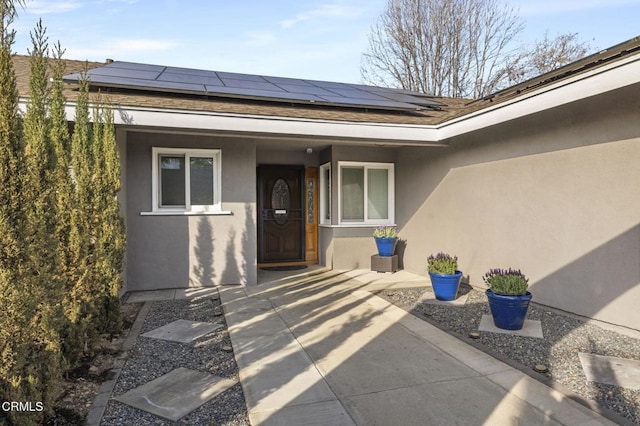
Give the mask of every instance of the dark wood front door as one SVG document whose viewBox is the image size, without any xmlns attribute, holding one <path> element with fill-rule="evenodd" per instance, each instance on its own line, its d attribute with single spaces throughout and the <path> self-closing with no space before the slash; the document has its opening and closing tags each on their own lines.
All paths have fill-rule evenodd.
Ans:
<svg viewBox="0 0 640 426">
<path fill-rule="evenodd" d="M 260 165 L 257 171 L 259 221 L 258 219 L 258 263 L 278 263 L 304 261 L 305 257 L 304 235 L 305 230 L 303 198 L 304 166 L 284 166 Z"/>
</svg>

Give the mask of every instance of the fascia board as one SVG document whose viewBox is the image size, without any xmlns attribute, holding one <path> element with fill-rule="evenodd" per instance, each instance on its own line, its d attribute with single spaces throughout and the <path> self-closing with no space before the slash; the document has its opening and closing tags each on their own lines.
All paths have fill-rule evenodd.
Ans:
<svg viewBox="0 0 640 426">
<path fill-rule="evenodd" d="M 417 125 L 406 125 L 375 123 L 365 123 L 299 119 L 291 118 L 208 113 L 204 112 L 162 111 L 139 108 L 126 108 L 116 107 L 116 123 L 120 124 L 184 128 L 202 130 L 212 130 L 226 132 L 244 132 L 270 135 L 290 135 L 304 137 L 322 137 L 346 139 L 360 139 L 392 142 L 410 142 L 429 145 L 434 143 L 437 132 L 436 128 Z"/>
<path fill-rule="evenodd" d="M 282 135 L 315 138 L 334 138 L 344 140 L 373 141 L 391 144 L 409 144 L 419 146 L 442 146 L 443 144 L 436 142 L 437 129 L 433 126 L 346 122 L 318 120 L 309 120 L 292 118 L 212 113 L 213 112 L 158 109 L 115 105 L 114 110 L 114 122 L 119 125 L 164 128 L 173 128 L 215 132 L 246 133 L 262 135 Z M 67 102 L 65 111 L 68 118 L 75 117 L 75 103 Z M 22 112 L 26 111 L 27 99 L 21 99 L 20 106 Z"/>
</svg>

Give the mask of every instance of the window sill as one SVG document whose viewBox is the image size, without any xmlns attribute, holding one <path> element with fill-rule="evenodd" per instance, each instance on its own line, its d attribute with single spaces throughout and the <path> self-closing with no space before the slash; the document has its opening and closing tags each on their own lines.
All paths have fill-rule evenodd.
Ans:
<svg viewBox="0 0 640 426">
<path fill-rule="evenodd" d="M 206 216 L 229 215 L 233 215 L 232 211 L 153 211 L 151 212 L 140 212 L 140 216 Z"/>
</svg>

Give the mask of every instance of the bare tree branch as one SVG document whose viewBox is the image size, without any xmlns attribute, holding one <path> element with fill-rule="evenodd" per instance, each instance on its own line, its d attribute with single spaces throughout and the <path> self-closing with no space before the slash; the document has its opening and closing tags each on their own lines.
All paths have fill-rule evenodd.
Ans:
<svg viewBox="0 0 640 426">
<path fill-rule="evenodd" d="M 369 50 L 363 54 L 361 68 L 363 79 L 370 83 L 395 86 L 440 96 L 467 97 L 479 97 L 494 90 L 507 79 L 506 60 L 510 43 L 523 28 L 523 24 L 512 8 L 505 7 L 496 0 L 389 0 L 387 7 L 372 30 L 369 39 Z"/>
<path fill-rule="evenodd" d="M 509 79 L 512 84 L 518 83 L 556 69 L 562 66 L 575 61 L 583 57 L 593 49 L 588 42 L 580 41 L 577 33 L 560 34 L 551 39 L 547 30 L 543 39 L 537 42 L 532 48 L 525 50 L 523 54 L 516 57 L 512 61 L 508 70 Z"/>
<path fill-rule="evenodd" d="M 576 34 L 562 34 L 553 39 L 547 34 L 531 48 L 516 48 L 515 41 L 525 26 L 514 9 L 498 0 L 389 0 L 387 6 L 369 34 L 369 48 L 361 57 L 361 76 L 366 83 L 402 88 L 438 96 L 480 98 L 510 85 L 549 71 L 583 57 L 590 49 L 589 45 L 579 41 Z"/>
</svg>

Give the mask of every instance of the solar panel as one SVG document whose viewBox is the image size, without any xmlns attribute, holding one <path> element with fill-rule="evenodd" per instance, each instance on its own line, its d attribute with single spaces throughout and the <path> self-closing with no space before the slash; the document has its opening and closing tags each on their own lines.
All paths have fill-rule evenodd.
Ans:
<svg viewBox="0 0 640 426">
<path fill-rule="evenodd" d="M 211 76 L 186 74 L 180 73 L 164 72 L 157 77 L 157 80 L 161 81 L 174 82 L 186 83 L 203 85 L 211 85 L 224 86 L 223 82 L 217 77 L 215 75 Z"/>
<path fill-rule="evenodd" d="M 337 82 L 320 81 L 310 80 L 305 80 L 312 84 L 318 87 L 321 87 L 327 89 L 343 89 L 353 86 L 355 86 L 350 84 Z"/>
<path fill-rule="evenodd" d="M 289 84 L 284 84 L 280 83 L 282 84 L 278 84 L 278 87 L 287 92 L 294 93 L 309 94 L 313 94 L 321 96 L 324 95 L 335 95 L 335 93 L 329 91 L 321 88 L 309 85 L 308 86 Z"/>
<path fill-rule="evenodd" d="M 327 102 L 323 98 L 309 94 L 291 93 L 283 91 L 259 90 L 255 89 L 232 87 L 213 87 L 207 86 L 207 93 L 217 94 L 232 95 L 229 97 L 234 97 L 233 95 L 243 99 L 262 99 L 298 101 L 306 103 L 313 102 Z"/>
<path fill-rule="evenodd" d="M 334 88 L 329 90 L 335 95 L 333 96 L 337 95 L 341 97 L 357 99 L 369 99 L 379 101 L 383 101 L 387 98 L 378 95 L 374 93 L 362 90 L 350 88 Z"/>
<path fill-rule="evenodd" d="M 213 77 L 218 78 L 218 74 L 214 71 L 194 69 L 175 67 L 165 67 L 163 72 L 170 73 L 178 74 L 193 75 L 198 76 Z"/>
<path fill-rule="evenodd" d="M 167 68 L 164 66 L 158 65 L 137 63 L 121 61 L 115 61 L 108 64 L 105 68 L 119 68 L 135 70 L 152 71 L 162 72 Z"/>
<path fill-rule="evenodd" d="M 232 88 L 252 89 L 261 90 L 274 91 L 278 92 L 283 91 L 279 87 L 275 85 L 264 80 L 260 81 L 252 80 L 245 80 L 237 79 L 221 78 L 222 81 L 225 87 Z"/>
<path fill-rule="evenodd" d="M 248 81 L 265 82 L 264 77 L 256 75 L 245 74 L 226 72 L 216 72 L 219 78 L 224 79 L 243 80 Z"/>
<path fill-rule="evenodd" d="M 432 100 L 419 97 L 406 95 L 402 93 L 394 93 L 390 92 L 388 93 L 379 93 L 383 96 L 389 99 L 399 102 L 403 102 L 410 103 L 427 107 L 439 107 L 443 105 L 442 103 L 438 102 Z"/>
<path fill-rule="evenodd" d="M 289 78 L 281 77 L 272 77 L 266 76 L 262 78 L 266 79 L 265 80 L 278 85 L 284 84 L 297 86 L 314 87 L 310 82 L 303 80 Z"/>
<path fill-rule="evenodd" d="M 442 104 L 422 94 L 399 89 L 385 88 L 356 84 L 253 75 L 227 72 L 221 72 L 126 62 L 113 62 L 101 67 L 89 70 L 87 74 L 91 85 L 96 86 L 185 94 L 189 94 L 270 101 L 284 101 L 294 103 L 390 110 L 413 111 L 422 109 L 439 108 Z M 76 82 L 80 77 L 79 73 L 64 76 L 66 82 Z"/>
<path fill-rule="evenodd" d="M 199 84 L 193 84 L 155 80 L 144 80 L 121 77 L 105 76 L 100 75 L 94 76 L 87 73 L 90 78 L 91 84 L 105 87 L 116 88 L 138 89 L 151 90 L 157 90 L 165 92 L 188 93 L 202 93 L 204 90 L 204 86 Z M 77 82 L 80 78 L 80 74 L 77 73 L 64 76 L 64 81 L 71 82 Z M 144 86 L 140 83 L 144 81 Z"/>
</svg>

